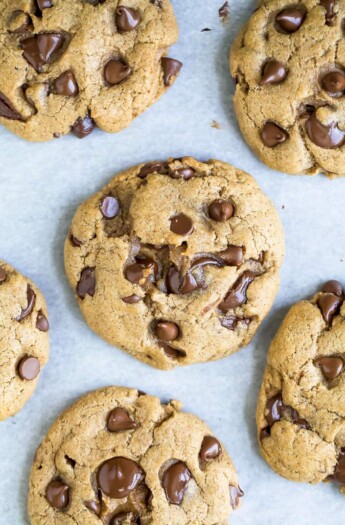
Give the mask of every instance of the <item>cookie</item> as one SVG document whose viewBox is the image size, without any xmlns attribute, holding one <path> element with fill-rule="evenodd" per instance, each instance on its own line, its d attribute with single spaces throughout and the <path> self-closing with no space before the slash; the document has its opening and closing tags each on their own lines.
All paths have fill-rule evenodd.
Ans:
<svg viewBox="0 0 345 525">
<path fill-rule="evenodd" d="M 231 54 L 231 73 L 237 82 L 234 100 L 235 111 L 245 140 L 263 162 L 272 168 L 292 174 L 313 174 L 323 173 L 330 177 L 345 176 L 345 68 L 345 45 L 343 25 L 345 14 L 345 0 L 305 0 L 292 3 L 286 0 L 263 0 L 246 25 L 240 32 L 233 46 Z"/>
<path fill-rule="evenodd" d="M 105 523 L 111 525 L 127 524 L 156 525 L 168 524 L 173 525 L 224 525 L 228 523 L 228 517 L 239 504 L 243 493 L 239 486 L 235 469 L 224 447 L 212 433 L 205 423 L 194 415 L 183 413 L 179 402 L 173 401 L 165 405 L 158 398 L 146 395 L 136 390 L 117 387 L 108 387 L 88 394 L 80 399 L 60 416 L 51 428 L 35 455 L 31 472 L 29 496 L 29 514 L 32 525 L 44 525 L 48 523 L 86 525 Z"/>
<path fill-rule="evenodd" d="M 108 342 L 123 349 L 148 364 L 163 369 L 223 358 L 249 343 L 272 304 L 279 285 L 279 272 L 284 250 L 283 231 L 275 209 L 251 176 L 225 163 L 214 160 L 204 163 L 188 157 L 137 166 L 116 177 L 102 190 L 79 207 L 73 220 L 65 246 L 65 264 L 67 275 L 85 319 L 91 328 Z"/>
<path fill-rule="evenodd" d="M 181 62 L 166 56 L 170 45 L 176 42 L 178 35 L 177 23 L 169 0 L 8 0 L 0 0 L 1 15 L 0 24 L 0 61 L 2 65 L 2 74 L 0 80 L 0 122 L 19 136 L 32 141 L 46 141 L 71 132 L 79 138 L 83 138 L 90 134 L 96 126 L 108 132 L 116 132 L 128 126 L 133 119 L 149 107 L 173 83 L 181 68 Z"/>
<path fill-rule="evenodd" d="M 46 304 L 42 294 L 32 281 L 17 272 L 14 268 L 0 260 L 0 421 L 12 416 L 20 410 L 32 395 L 36 387 L 40 372 L 47 361 L 49 352 L 49 325 Z"/>
<path fill-rule="evenodd" d="M 339 485 L 341 491 L 345 495 L 345 298 L 343 285 L 336 281 L 328 281 L 311 300 L 300 301 L 290 309 L 273 341 L 268 354 L 267 363 L 257 409 L 258 438 L 261 452 L 264 458 L 275 471 L 288 479 L 316 484 L 322 481 L 330 481 Z"/>
</svg>

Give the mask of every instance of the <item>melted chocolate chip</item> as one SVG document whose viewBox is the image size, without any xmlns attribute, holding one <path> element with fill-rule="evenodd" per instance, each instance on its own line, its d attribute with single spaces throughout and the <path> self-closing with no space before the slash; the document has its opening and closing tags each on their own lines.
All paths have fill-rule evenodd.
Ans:
<svg viewBox="0 0 345 525">
<path fill-rule="evenodd" d="M 157 338 L 162 341 L 167 341 L 167 342 L 176 340 L 179 336 L 180 335 L 180 331 L 178 325 L 173 322 L 169 321 L 158 321 L 155 327 L 154 332 Z"/>
<path fill-rule="evenodd" d="M 172 359 L 176 359 L 186 357 L 186 352 L 175 348 L 163 342 L 160 342 L 159 345 L 163 350 L 166 356 L 167 356 Z"/>
<path fill-rule="evenodd" d="M 143 179 L 147 177 L 147 175 L 154 173 L 158 173 L 159 174 L 165 171 L 166 167 L 167 166 L 163 163 L 159 162 L 155 163 L 149 163 L 145 165 L 141 168 L 138 176 Z"/>
<path fill-rule="evenodd" d="M 211 436 L 205 436 L 203 440 L 199 454 L 201 460 L 207 462 L 211 461 L 215 459 L 221 455 L 222 451 L 221 446 L 219 442 L 215 437 Z"/>
<path fill-rule="evenodd" d="M 137 463 L 127 458 L 121 457 L 115 457 L 102 464 L 98 471 L 97 478 L 99 487 L 109 498 L 119 499 L 127 497 L 142 481 L 144 478 L 144 473 Z"/>
<path fill-rule="evenodd" d="M 343 296 L 344 291 L 342 285 L 339 281 L 335 280 L 331 280 L 327 282 L 326 282 L 321 289 L 321 291 L 327 293 L 331 293 L 340 297 Z"/>
<path fill-rule="evenodd" d="M 143 299 L 135 294 L 133 294 L 133 295 L 121 298 L 123 299 L 121 300 L 127 304 L 135 304 L 142 300 Z"/>
<path fill-rule="evenodd" d="M 332 96 L 340 96 L 344 94 L 345 88 L 345 76 L 344 72 L 338 71 L 331 71 L 323 76 L 321 79 L 321 87 L 326 91 Z"/>
<path fill-rule="evenodd" d="M 0 284 L 4 283 L 6 280 L 8 275 L 5 269 L 1 268 L 0 269 Z"/>
<path fill-rule="evenodd" d="M 238 507 L 240 498 L 244 497 L 244 493 L 240 487 L 236 487 L 232 485 L 231 484 L 229 488 L 230 492 L 230 500 L 231 506 L 233 509 L 234 510 Z"/>
<path fill-rule="evenodd" d="M 2 117 L 11 120 L 22 121 L 24 120 L 20 113 L 16 111 L 13 105 L 9 99 L 1 92 L 0 93 L 0 117 Z"/>
<path fill-rule="evenodd" d="M 13 28 L 17 26 L 12 32 L 16 34 L 24 33 L 28 31 L 32 21 L 31 17 L 26 13 L 23 11 L 19 10 L 15 10 L 12 14 L 10 21 L 11 28 Z"/>
<path fill-rule="evenodd" d="M 53 5 L 51 0 L 36 0 L 38 8 L 42 11 L 43 10 L 49 8 L 53 7 L 51 6 Z"/>
<path fill-rule="evenodd" d="M 77 96 L 79 91 L 77 82 L 74 75 L 72 71 L 69 70 L 61 74 L 53 83 L 53 87 L 55 94 L 69 97 L 73 97 Z"/>
<path fill-rule="evenodd" d="M 247 291 L 249 286 L 254 280 L 258 276 L 253 271 L 247 270 L 239 277 L 233 286 L 219 305 L 219 307 L 223 312 L 227 312 L 229 309 L 233 309 L 244 304 L 247 300 Z"/>
<path fill-rule="evenodd" d="M 287 417 L 292 423 L 297 425 L 301 428 L 310 429 L 310 426 L 306 420 L 300 417 L 299 413 L 291 407 L 284 404 L 282 397 L 282 393 L 280 392 L 271 398 L 267 400 L 265 418 L 268 423 L 267 427 L 261 430 L 260 435 L 260 439 L 264 439 L 270 436 L 271 428 L 276 421 L 280 421 L 283 416 Z"/>
<path fill-rule="evenodd" d="M 35 69 L 37 73 L 41 73 L 44 65 L 50 62 L 55 52 L 56 52 L 63 46 L 65 39 L 63 35 L 59 33 L 42 33 L 23 40 L 20 43 L 23 50 L 23 56 L 30 65 Z"/>
<path fill-rule="evenodd" d="M 336 16 L 334 12 L 335 0 L 320 0 L 320 4 L 326 9 L 326 24 L 329 25 L 333 25 L 335 20 L 335 16 Z"/>
<path fill-rule="evenodd" d="M 221 199 L 215 199 L 210 205 L 208 209 L 209 215 L 212 219 L 218 222 L 225 222 L 233 216 L 234 212 L 234 207 L 231 202 Z"/>
<path fill-rule="evenodd" d="M 261 85 L 272 84 L 278 84 L 284 81 L 287 75 L 287 71 L 283 64 L 277 61 L 272 59 L 264 64 L 262 71 Z"/>
<path fill-rule="evenodd" d="M 86 501 L 84 504 L 86 508 L 87 508 L 97 516 L 99 516 L 101 512 L 101 506 L 100 502 L 96 501 Z"/>
<path fill-rule="evenodd" d="M 137 426 L 136 422 L 132 419 L 124 409 L 119 406 L 111 411 L 108 417 L 107 422 L 107 429 L 111 432 L 117 432 L 129 430 L 136 428 Z"/>
<path fill-rule="evenodd" d="M 332 293 L 325 293 L 318 299 L 317 304 L 321 311 L 322 315 L 324 319 L 327 324 L 332 324 L 333 318 L 335 316 L 339 313 L 341 306 L 343 302 L 342 298 L 340 298 Z"/>
<path fill-rule="evenodd" d="M 92 297 L 94 296 L 96 286 L 95 267 L 87 267 L 82 270 L 79 282 L 76 290 L 79 297 L 84 300 L 87 294 Z"/>
<path fill-rule="evenodd" d="M 176 179 L 190 180 L 195 174 L 195 170 L 189 167 L 187 168 L 182 168 L 172 171 L 171 176 L 171 178 Z"/>
<path fill-rule="evenodd" d="M 192 477 L 191 473 L 187 467 L 183 462 L 180 461 L 170 466 L 164 473 L 162 479 L 162 486 L 165 492 L 167 499 L 171 504 L 178 505 L 182 503 L 184 495 L 187 490 L 189 482 Z"/>
<path fill-rule="evenodd" d="M 261 131 L 261 138 L 263 143 L 268 147 L 272 148 L 286 141 L 289 136 L 287 132 L 275 123 L 268 121 L 264 125 Z"/>
<path fill-rule="evenodd" d="M 69 504 L 70 494 L 70 487 L 65 483 L 59 480 L 53 480 L 47 485 L 45 494 L 47 500 L 51 507 L 61 510 L 66 508 Z"/>
<path fill-rule="evenodd" d="M 174 79 L 178 74 L 181 69 L 183 64 L 179 61 L 171 58 L 166 57 L 162 57 L 161 61 L 163 72 L 163 77 L 165 86 L 170 86 L 172 83 Z"/>
<path fill-rule="evenodd" d="M 324 149 L 329 149 L 338 148 L 344 144 L 345 140 L 345 131 L 338 128 L 338 125 L 334 122 L 327 126 L 323 125 L 317 118 L 315 112 L 308 118 L 305 125 L 307 134 L 310 140 L 317 146 Z"/>
<path fill-rule="evenodd" d="M 132 72 L 132 68 L 127 65 L 123 61 L 115 59 L 111 59 L 104 67 L 104 77 L 106 82 L 110 85 L 116 85 L 120 83 L 126 79 Z"/>
<path fill-rule="evenodd" d="M 96 126 L 94 121 L 93 120 L 90 115 L 86 115 L 84 118 L 80 117 L 78 118 L 72 127 L 72 131 L 75 136 L 80 139 L 82 139 L 92 133 Z"/>
<path fill-rule="evenodd" d="M 191 272 L 187 272 L 183 277 L 181 281 L 181 285 L 179 291 L 180 294 L 187 294 L 191 293 L 196 290 L 199 286 L 198 282 L 197 281 Z"/>
<path fill-rule="evenodd" d="M 250 324 L 251 320 L 250 318 L 241 318 L 233 316 L 228 316 L 219 319 L 222 326 L 232 331 L 236 329 L 239 323 L 243 323 L 242 324 L 247 326 Z"/>
<path fill-rule="evenodd" d="M 125 278 L 129 281 L 134 284 L 145 284 L 147 280 L 155 281 L 157 277 L 158 271 L 158 267 L 156 262 L 148 256 L 140 254 L 136 256 L 136 263 L 131 264 L 125 268 Z M 149 271 L 144 274 L 145 269 Z M 145 282 L 141 283 L 142 280 L 145 280 Z"/>
<path fill-rule="evenodd" d="M 203 267 L 209 265 L 213 265 L 219 267 L 225 266 L 224 265 L 223 261 L 216 257 L 211 254 L 210 255 L 206 255 L 201 257 L 198 257 L 192 261 L 191 266 L 191 270 L 192 270 L 199 267 Z"/>
<path fill-rule="evenodd" d="M 18 365 L 18 373 L 21 379 L 30 381 L 35 379 L 39 375 L 40 371 L 40 364 L 37 358 L 31 356 L 27 356 L 20 361 Z"/>
<path fill-rule="evenodd" d="M 183 236 L 191 234 L 193 231 L 193 223 L 190 218 L 185 215 L 181 213 L 177 215 L 171 219 L 170 230 L 175 234 Z"/>
<path fill-rule="evenodd" d="M 320 368 L 323 375 L 326 380 L 330 382 L 336 379 L 342 372 L 344 370 L 345 364 L 344 360 L 338 356 L 323 356 L 316 358 L 314 362 L 317 367 Z"/>
<path fill-rule="evenodd" d="M 116 9 L 116 23 L 117 29 L 121 32 L 126 32 L 131 31 L 137 28 L 141 21 L 141 16 L 139 11 L 133 8 L 121 6 Z"/>
<path fill-rule="evenodd" d="M 180 273 L 178 269 L 177 269 L 175 265 L 171 265 L 167 273 L 166 278 L 166 285 L 168 293 L 178 294 L 180 289 L 181 283 Z"/>
<path fill-rule="evenodd" d="M 115 197 L 111 196 L 107 196 L 102 199 L 100 206 L 100 208 L 104 218 L 109 219 L 111 219 L 117 216 L 119 212 L 120 208 L 119 202 Z"/>
<path fill-rule="evenodd" d="M 328 478 L 332 481 L 338 484 L 343 485 L 345 486 L 345 448 L 342 448 L 338 457 L 338 461 L 333 474 Z"/>
<path fill-rule="evenodd" d="M 70 243 L 71 241 L 72 246 L 77 247 L 81 247 L 83 244 L 83 242 L 78 239 L 71 233 L 69 237 Z"/>
<path fill-rule="evenodd" d="M 47 318 L 42 311 L 43 310 L 40 310 L 37 315 L 36 324 L 36 328 L 40 331 L 44 332 L 48 332 L 49 330 L 49 323 Z"/>
<path fill-rule="evenodd" d="M 227 266 L 239 266 L 242 264 L 244 256 L 244 251 L 242 247 L 235 246 L 233 245 L 229 245 L 226 249 L 218 253 L 217 252 L 217 256 L 221 258 Z"/>
<path fill-rule="evenodd" d="M 290 7 L 284 9 L 277 14 L 276 18 L 276 22 L 280 29 L 288 33 L 294 33 L 300 28 L 304 21 L 306 17 L 306 13 L 302 10 L 297 7 Z"/>
<path fill-rule="evenodd" d="M 27 317 L 32 312 L 35 302 L 36 296 L 30 285 L 27 285 L 27 307 L 23 308 L 20 315 L 16 317 L 16 320 L 20 322 L 21 321 Z"/>
</svg>

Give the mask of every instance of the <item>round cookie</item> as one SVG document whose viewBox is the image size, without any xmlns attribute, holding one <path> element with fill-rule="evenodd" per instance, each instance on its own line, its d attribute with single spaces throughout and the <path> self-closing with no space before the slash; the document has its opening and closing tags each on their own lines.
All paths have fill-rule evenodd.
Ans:
<svg viewBox="0 0 345 525">
<path fill-rule="evenodd" d="M 48 359 L 49 349 L 49 327 L 46 304 L 42 294 L 32 281 L 18 273 L 14 268 L 0 260 L 0 388 L 0 421 L 12 416 L 20 410 L 32 395 L 36 387 L 40 371 Z"/>
<path fill-rule="evenodd" d="M 258 436 L 261 453 L 270 466 L 281 475 L 291 480 L 315 483 L 330 481 L 337 483 L 345 495 L 345 301 L 344 290 L 340 282 L 329 280 L 312 299 L 299 302 L 290 309 L 272 343 L 268 354 L 267 363 L 257 409 Z"/>
<path fill-rule="evenodd" d="M 233 353 L 249 342 L 271 307 L 279 285 L 279 272 L 284 250 L 283 231 L 276 211 L 251 176 L 225 163 L 214 160 L 203 163 L 188 157 L 137 166 L 116 177 L 101 191 L 80 206 L 73 220 L 65 246 L 65 265 L 68 278 L 77 295 L 78 303 L 89 326 L 109 343 L 124 349 L 142 361 L 162 369 L 219 359 Z"/>
<path fill-rule="evenodd" d="M 182 65 L 179 61 L 166 57 L 169 46 L 176 42 L 178 35 L 177 23 L 169 0 L 1 0 L 0 41 L 0 61 L 2 65 L 2 74 L 0 80 L 0 122 L 21 137 L 33 141 L 46 141 L 68 133 L 72 131 L 78 138 L 83 138 L 92 132 L 95 126 L 109 132 L 116 132 L 128 126 L 133 119 L 149 107 L 174 81 Z"/>
<path fill-rule="evenodd" d="M 60 416 L 51 428 L 35 455 L 30 478 L 29 513 L 32 525 L 59 524 L 90 525 L 104 523 L 111 525 L 159 525 L 163 524 L 178 525 L 226 525 L 230 514 L 239 504 L 243 493 L 239 487 L 235 469 L 224 448 L 204 423 L 194 415 L 182 413 L 180 402 L 172 401 L 164 406 L 158 398 L 146 395 L 136 390 L 117 387 L 109 387 L 88 394 L 80 399 Z"/>
<path fill-rule="evenodd" d="M 287 0 L 263 0 L 236 39 L 231 52 L 231 73 L 237 82 L 234 100 L 235 111 L 245 140 L 263 162 L 272 168 L 292 174 L 310 174 L 325 173 L 328 177 L 345 176 L 345 46 L 343 22 L 345 15 L 345 0 L 307 0 L 291 2 Z"/>
</svg>

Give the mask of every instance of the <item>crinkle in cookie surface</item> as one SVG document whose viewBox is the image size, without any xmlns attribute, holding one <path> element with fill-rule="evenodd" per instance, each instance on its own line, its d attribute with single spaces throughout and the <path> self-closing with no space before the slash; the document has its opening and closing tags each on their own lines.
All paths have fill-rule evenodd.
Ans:
<svg viewBox="0 0 345 525">
<path fill-rule="evenodd" d="M 137 166 L 116 177 L 101 191 L 80 206 L 73 220 L 65 246 L 65 265 L 68 278 L 77 295 L 78 303 L 89 326 L 109 343 L 124 349 L 142 361 L 161 369 L 218 359 L 233 353 L 250 341 L 272 304 L 279 285 L 279 269 L 282 262 L 284 247 L 283 231 L 276 210 L 251 176 L 223 162 L 212 160 L 205 163 L 186 157 Z"/>
<path fill-rule="evenodd" d="M 91 393 L 81 398 L 58 418 L 36 452 L 31 472 L 29 498 L 29 514 L 32 525 L 60 524 L 89 525 L 105 524 L 110 525 L 227 525 L 229 515 L 239 504 L 243 493 L 239 487 L 235 469 L 226 451 L 204 422 L 192 414 L 182 413 L 180 403 L 175 400 L 164 406 L 158 398 L 146 395 L 133 389 L 109 387 Z"/>
<path fill-rule="evenodd" d="M 73 131 L 77 137 L 82 138 L 89 134 L 96 125 L 107 132 L 116 132 L 129 125 L 133 119 L 150 106 L 174 81 L 182 65 L 179 61 L 165 57 L 169 46 L 177 41 L 178 29 L 170 0 L 0 0 L 0 62 L 1 66 L 0 89 L 0 122 L 21 137 L 33 141 L 46 141 Z"/>
<path fill-rule="evenodd" d="M 324 481 L 332 481 L 340 485 L 340 490 L 345 494 L 345 304 L 344 290 L 340 282 L 329 280 L 312 299 L 299 302 L 290 309 L 273 341 L 268 354 L 267 363 L 257 409 L 258 438 L 262 455 L 272 468 L 281 475 L 292 480 L 313 483 Z"/>
<path fill-rule="evenodd" d="M 4 420 L 18 412 L 32 395 L 36 387 L 41 368 L 47 362 L 49 351 L 49 327 L 46 304 L 42 294 L 32 281 L 17 272 L 14 268 L 0 260 L 0 420 Z"/>
<path fill-rule="evenodd" d="M 234 104 L 240 127 L 246 141 L 263 162 L 275 169 L 292 174 L 311 174 L 324 173 L 329 177 L 345 176 L 345 41 L 344 36 L 345 0 L 307 0 L 291 2 L 287 0 L 262 0 L 246 25 L 240 32 L 232 48 L 231 57 L 231 74 L 237 81 Z"/>
</svg>

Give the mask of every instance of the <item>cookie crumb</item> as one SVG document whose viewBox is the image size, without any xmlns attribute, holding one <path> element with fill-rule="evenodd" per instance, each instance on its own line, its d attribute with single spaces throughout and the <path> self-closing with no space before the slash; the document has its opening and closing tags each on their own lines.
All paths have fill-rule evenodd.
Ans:
<svg viewBox="0 0 345 525">
<path fill-rule="evenodd" d="M 221 18 L 222 22 L 224 22 L 229 18 L 229 14 L 230 8 L 229 10 L 229 5 L 228 1 L 226 1 L 219 10 L 219 17 Z"/>
<path fill-rule="evenodd" d="M 212 120 L 211 126 L 212 128 L 220 130 L 221 129 L 221 125 L 215 120 Z"/>
<path fill-rule="evenodd" d="M 208 32 L 213 31 L 209 28 L 207 27 L 203 29 L 202 28 L 201 32 Z"/>
</svg>

